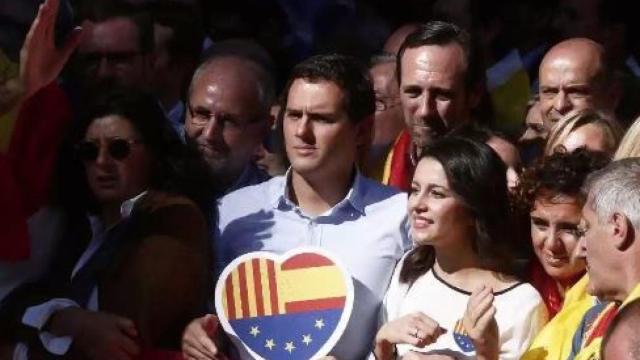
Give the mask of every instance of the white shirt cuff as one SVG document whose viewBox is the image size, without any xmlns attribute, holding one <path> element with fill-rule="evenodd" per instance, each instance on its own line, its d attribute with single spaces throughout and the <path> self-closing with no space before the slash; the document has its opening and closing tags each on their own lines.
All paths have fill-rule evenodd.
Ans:
<svg viewBox="0 0 640 360">
<path fill-rule="evenodd" d="M 70 299 L 60 298 L 56 298 L 39 305 L 30 307 L 27 309 L 22 319 L 23 324 L 36 328 L 41 331 L 39 337 L 45 349 L 55 355 L 64 355 L 69 349 L 74 339 L 70 336 L 56 336 L 48 332 L 42 330 L 54 313 L 60 310 L 71 307 L 79 307 L 79 305 Z"/>
<path fill-rule="evenodd" d="M 12 360 L 28 360 L 28 347 L 23 343 L 18 343 L 14 348 L 13 356 Z"/>
</svg>

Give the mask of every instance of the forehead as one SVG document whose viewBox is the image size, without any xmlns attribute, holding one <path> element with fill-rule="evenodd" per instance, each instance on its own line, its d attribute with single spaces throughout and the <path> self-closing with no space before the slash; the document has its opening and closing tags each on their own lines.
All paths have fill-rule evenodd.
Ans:
<svg viewBox="0 0 640 360">
<path fill-rule="evenodd" d="M 406 49 L 401 59 L 401 70 L 402 82 L 409 82 L 419 77 L 436 77 L 451 82 L 456 85 L 462 85 L 465 72 L 467 68 L 464 58 L 464 52 L 460 45 L 456 43 L 452 43 L 445 45 L 428 45 Z"/>
<path fill-rule="evenodd" d="M 416 168 L 414 175 L 413 181 L 418 183 L 425 184 L 431 184 L 449 188 L 449 184 L 443 167 L 441 163 L 434 158 L 430 157 L 427 157 L 420 160 Z"/>
<path fill-rule="evenodd" d="M 193 105 L 204 106 L 212 106 L 231 107 L 238 111 L 242 111 L 248 108 L 253 109 L 258 106 L 260 97 L 257 81 L 247 72 L 243 73 L 240 68 L 235 68 L 231 69 L 223 65 L 219 67 L 216 63 L 212 63 L 199 74 L 194 80 L 190 100 Z"/>
<path fill-rule="evenodd" d="M 86 139 L 105 137 L 130 137 L 137 134 L 133 126 L 128 119 L 118 115 L 109 115 L 103 117 L 97 118 L 92 121 L 87 130 L 85 136 Z"/>
<path fill-rule="evenodd" d="M 392 78 L 395 72 L 395 62 L 387 62 L 374 65 L 370 70 L 370 74 L 375 82 L 375 78 L 384 79 Z"/>
<path fill-rule="evenodd" d="M 592 50 L 588 49 L 583 46 L 570 46 L 548 55 L 543 61 L 540 67 L 540 79 L 542 85 L 560 83 L 582 82 L 589 83 L 594 81 L 600 73 L 601 69 L 600 57 Z"/>
<path fill-rule="evenodd" d="M 293 81 L 290 87 L 287 98 L 287 108 L 291 109 L 324 112 L 334 112 L 343 107 L 344 92 L 335 82 L 321 80 L 316 82 L 311 82 L 306 79 L 299 78 Z"/>
<path fill-rule="evenodd" d="M 101 22 L 96 23 L 92 26 L 80 45 L 78 50 L 82 53 L 93 52 L 102 52 L 106 53 L 113 52 L 136 51 L 140 51 L 139 40 L 139 35 L 137 25 L 131 19 L 123 17 L 117 17 Z"/>
<path fill-rule="evenodd" d="M 547 218 L 551 220 L 569 220 L 577 222 L 581 219 L 581 205 L 577 198 L 561 194 L 553 196 L 545 195 L 547 196 L 540 196 L 535 199 L 533 208 L 531 214 L 534 216 Z"/>
</svg>

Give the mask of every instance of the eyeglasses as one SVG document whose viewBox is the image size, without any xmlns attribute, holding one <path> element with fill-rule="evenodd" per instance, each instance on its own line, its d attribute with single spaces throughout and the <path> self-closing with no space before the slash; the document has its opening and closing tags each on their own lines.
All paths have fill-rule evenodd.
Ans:
<svg viewBox="0 0 640 360">
<path fill-rule="evenodd" d="M 127 158 L 131 152 L 131 147 L 137 144 L 141 144 L 141 141 L 133 139 L 113 138 L 107 140 L 107 153 L 113 160 L 121 161 Z M 82 141 L 76 145 L 75 151 L 79 159 L 86 162 L 94 162 L 98 157 L 101 146 L 101 144 L 93 141 Z"/>
<path fill-rule="evenodd" d="M 396 98 L 387 97 L 385 98 L 376 98 L 375 101 L 375 111 L 378 112 L 386 111 L 387 110 L 397 106 L 400 105 L 400 101 Z"/>
<path fill-rule="evenodd" d="M 233 132 L 242 132 L 245 128 L 251 124 L 258 123 L 260 122 L 260 118 L 242 119 L 235 115 L 226 113 L 215 113 L 205 109 L 197 107 L 194 109 L 191 104 L 187 104 L 187 109 L 189 113 L 191 123 L 197 126 L 202 127 L 206 126 L 214 118 L 221 128 Z"/>
<path fill-rule="evenodd" d="M 139 51 L 124 51 L 122 52 L 100 53 L 88 53 L 81 55 L 81 61 L 83 61 L 87 68 L 92 70 L 97 69 L 103 60 L 104 59 L 108 65 L 119 68 L 129 66 L 136 57 L 142 53 Z"/>
</svg>

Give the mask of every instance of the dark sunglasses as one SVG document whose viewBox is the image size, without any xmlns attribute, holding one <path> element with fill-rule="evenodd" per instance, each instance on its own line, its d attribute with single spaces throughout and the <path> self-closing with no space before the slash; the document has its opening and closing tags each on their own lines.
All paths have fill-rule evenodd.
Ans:
<svg viewBox="0 0 640 360">
<path fill-rule="evenodd" d="M 128 157 L 131 152 L 131 146 L 142 143 L 138 140 L 117 138 L 107 139 L 107 153 L 112 159 L 120 161 Z M 75 146 L 76 154 L 81 161 L 92 162 L 96 160 L 100 151 L 100 146 L 98 143 L 91 141 L 82 141 Z"/>
</svg>

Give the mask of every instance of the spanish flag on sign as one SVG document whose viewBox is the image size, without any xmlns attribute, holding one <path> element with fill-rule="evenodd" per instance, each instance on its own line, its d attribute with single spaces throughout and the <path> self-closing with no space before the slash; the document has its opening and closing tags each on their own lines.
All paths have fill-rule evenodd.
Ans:
<svg viewBox="0 0 640 360">
<path fill-rule="evenodd" d="M 345 279 L 345 273 L 333 260 L 321 254 L 310 252 L 305 252 L 293 256 L 281 263 L 269 258 L 261 257 L 249 257 L 239 263 L 233 264 L 233 268 L 226 276 L 221 293 L 222 310 L 234 332 L 247 347 L 264 359 L 308 359 L 316 355 L 323 345 L 327 343 L 340 323 L 349 297 L 349 284 Z"/>
</svg>

